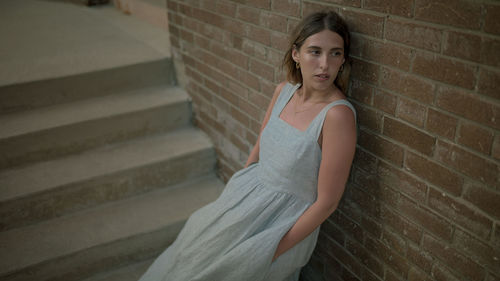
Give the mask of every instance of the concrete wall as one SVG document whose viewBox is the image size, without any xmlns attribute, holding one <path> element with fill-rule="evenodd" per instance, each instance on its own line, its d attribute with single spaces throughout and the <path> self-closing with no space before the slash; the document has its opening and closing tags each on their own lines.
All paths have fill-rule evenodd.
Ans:
<svg viewBox="0 0 500 281">
<path fill-rule="evenodd" d="M 236 170 L 242 167 L 257 137 L 262 119 L 274 88 L 284 78 L 279 68 L 287 42 L 287 35 L 298 21 L 312 11 L 331 9 L 339 12 L 350 25 L 354 39 L 352 51 L 353 63 L 352 82 L 348 96 L 358 110 L 360 133 L 356 156 L 347 189 L 339 208 L 323 225 L 318 246 L 310 263 L 304 271 L 305 280 L 500 280 L 500 18 L 500 3 L 495 1 L 363 0 L 334 0 L 312 1 L 286 0 L 190 0 L 184 1 L 168 0 L 169 25 L 174 55 L 183 65 L 185 85 L 194 102 L 196 123 L 212 137 L 217 148 L 221 176 L 226 179 Z"/>
</svg>

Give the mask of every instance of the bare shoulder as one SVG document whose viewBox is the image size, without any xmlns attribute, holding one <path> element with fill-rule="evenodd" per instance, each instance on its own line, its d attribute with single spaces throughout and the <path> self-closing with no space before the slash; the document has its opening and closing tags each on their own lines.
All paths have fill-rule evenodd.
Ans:
<svg viewBox="0 0 500 281">
<path fill-rule="evenodd" d="M 338 105 L 334 106 L 327 111 L 325 118 L 324 126 L 328 128 L 332 128 L 332 129 L 341 127 L 347 129 L 351 128 L 355 128 L 355 114 L 351 108 L 343 104 Z"/>
</svg>

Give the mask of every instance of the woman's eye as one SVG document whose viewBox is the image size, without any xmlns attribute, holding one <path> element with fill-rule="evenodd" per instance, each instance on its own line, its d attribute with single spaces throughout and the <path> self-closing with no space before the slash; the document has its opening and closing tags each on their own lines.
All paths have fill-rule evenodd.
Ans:
<svg viewBox="0 0 500 281">
<path fill-rule="evenodd" d="M 341 56 L 342 54 L 342 52 L 338 51 L 334 52 L 331 54 L 334 56 Z"/>
<path fill-rule="evenodd" d="M 316 50 L 311 50 L 311 54 L 315 55 L 319 55 L 320 53 L 320 51 Z"/>
</svg>

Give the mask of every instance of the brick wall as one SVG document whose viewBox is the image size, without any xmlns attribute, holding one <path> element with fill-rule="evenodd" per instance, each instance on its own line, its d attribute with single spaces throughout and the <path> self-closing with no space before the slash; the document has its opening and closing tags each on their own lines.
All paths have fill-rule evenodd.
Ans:
<svg viewBox="0 0 500 281">
<path fill-rule="evenodd" d="M 185 86 L 194 101 L 195 121 L 215 142 L 219 159 L 220 175 L 226 180 L 236 170 L 242 167 L 257 137 L 262 119 L 275 87 L 284 77 L 279 68 L 287 43 L 287 35 L 300 19 L 312 11 L 330 9 L 338 11 L 350 25 L 353 37 L 352 55 L 353 67 L 349 97 L 357 109 L 360 129 L 357 151 L 347 189 L 339 208 L 323 225 L 318 246 L 311 261 L 303 272 L 303 280 L 500 280 L 500 3 L 495 1 L 363 0 L 334 0 L 312 1 L 286 0 L 168 0 L 169 26 L 176 59 L 183 62 L 179 70 L 184 74 Z"/>
</svg>

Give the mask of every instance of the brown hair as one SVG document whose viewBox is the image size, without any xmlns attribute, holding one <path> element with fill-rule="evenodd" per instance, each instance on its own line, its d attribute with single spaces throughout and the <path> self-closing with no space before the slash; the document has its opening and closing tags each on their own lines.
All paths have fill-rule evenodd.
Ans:
<svg viewBox="0 0 500 281">
<path fill-rule="evenodd" d="M 298 51 L 308 37 L 327 29 L 338 34 L 343 38 L 344 44 L 344 56 L 345 60 L 343 70 L 339 72 L 334 82 L 334 83 L 342 92 L 346 93 L 348 85 L 350 70 L 349 50 L 350 46 L 350 34 L 347 26 L 343 19 L 335 12 L 331 11 L 327 12 L 319 12 L 311 14 L 302 20 L 297 26 L 292 34 L 288 50 L 285 54 L 283 61 L 283 66 L 287 72 L 287 80 L 290 82 L 295 84 L 304 82 L 303 81 L 301 70 L 296 68 L 296 64 L 292 57 L 292 52 L 295 47 Z"/>
</svg>

